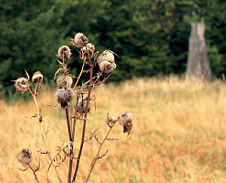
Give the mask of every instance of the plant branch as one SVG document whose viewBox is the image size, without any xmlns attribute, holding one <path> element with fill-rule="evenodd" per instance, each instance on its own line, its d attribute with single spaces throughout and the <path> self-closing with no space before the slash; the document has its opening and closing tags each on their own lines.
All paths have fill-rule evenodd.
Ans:
<svg viewBox="0 0 226 183">
<path fill-rule="evenodd" d="M 38 183 L 39 183 L 39 181 L 35 171 L 31 166 L 32 165 L 28 164 L 29 167 L 32 171 L 35 177 L 35 179 L 37 182 Z"/>
<path fill-rule="evenodd" d="M 35 96 L 31 90 L 29 86 L 28 89 L 32 96 L 35 104 L 37 114 L 37 118 L 38 116 L 40 126 L 42 133 L 43 138 L 48 152 L 50 152 L 49 147 L 45 133 L 42 123 L 42 116 L 40 115 L 40 111 L 38 106 L 37 101 Z M 62 182 L 60 178 L 57 170 L 55 165 L 54 164 L 54 168 L 58 178 L 59 182 L 63 183 Z M 52 154 L 48 153 L 49 159 L 52 160 L 51 155 Z M 47 174 L 47 178 L 48 180 L 48 176 Z"/>
<path fill-rule="evenodd" d="M 74 91 L 79 81 L 84 69 L 85 62 L 83 62 L 82 68 L 76 82 L 73 88 Z"/>
<path fill-rule="evenodd" d="M 69 105 L 65 107 L 67 108 L 65 109 L 66 113 L 67 125 L 68 129 L 69 141 L 72 141 L 72 133 L 71 128 L 72 130 L 70 115 Z"/>
<path fill-rule="evenodd" d="M 100 157 L 100 152 L 103 145 L 106 140 L 107 140 L 110 133 L 112 129 L 116 122 L 115 122 L 109 130 L 102 142 L 99 143 L 99 148 L 97 153 L 91 164 L 90 170 L 85 182 L 89 182 L 88 181 L 93 170 L 96 162 L 97 160 L 102 158 L 103 157 L 107 154 L 108 150 L 101 156 Z"/>
<path fill-rule="evenodd" d="M 70 156 L 73 154 L 73 145 L 75 133 L 76 121 L 77 120 L 75 115 L 73 125 L 72 138 L 71 142 L 72 140 L 72 142 L 70 154 Z M 69 163 L 68 178 L 68 183 L 71 183 L 71 179 L 72 171 L 73 161 L 74 157 L 70 158 Z"/>
<path fill-rule="evenodd" d="M 74 183 L 76 179 L 78 171 L 80 160 L 81 155 L 84 143 L 85 134 L 86 126 L 88 111 L 88 107 L 89 105 L 91 92 L 92 88 L 92 84 L 93 70 L 94 65 L 91 65 L 90 74 L 90 83 L 88 92 L 87 101 L 85 115 L 83 123 L 83 128 L 81 142 L 79 152 L 77 157 L 78 157 L 75 171 L 72 181 L 72 183 Z M 90 56 L 89 59 L 90 61 Z M 90 62 L 91 64 L 91 61 Z"/>
</svg>

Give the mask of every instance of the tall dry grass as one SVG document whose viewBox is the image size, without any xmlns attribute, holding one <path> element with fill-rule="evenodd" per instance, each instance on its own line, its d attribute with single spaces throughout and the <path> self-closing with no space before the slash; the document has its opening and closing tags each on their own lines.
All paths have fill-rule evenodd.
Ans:
<svg viewBox="0 0 226 183">
<path fill-rule="evenodd" d="M 125 82 L 117 86 L 110 84 L 100 86 L 95 92 L 96 96 L 97 108 L 95 112 L 94 104 L 88 120 L 87 135 L 98 127 L 102 127 L 98 133 L 100 140 L 108 129 L 105 118 L 108 111 L 112 115 L 116 116 L 122 113 L 124 109 L 129 109 L 134 115 L 134 130 L 128 138 L 122 132 L 121 126 L 117 124 L 110 135 L 121 139 L 117 141 L 107 141 L 103 150 L 110 149 L 108 155 L 98 162 L 90 179 L 97 183 L 129 183 L 172 182 L 176 183 L 181 182 L 226 182 L 226 85 L 218 81 L 211 84 L 194 83 L 186 81 L 182 81 L 177 78 L 171 78 L 166 81 L 162 81 L 155 79 L 136 79 Z M 28 148 L 33 151 L 34 163 L 38 163 L 39 154 L 36 151 L 36 144 L 45 151 L 41 134 L 37 120 L 28 118 L 35 113 L 35 108 L 33 102 L 17 102 L 12 105 L 8 105 L 4 101 L 0 101 L 0 122 L 1 126 L 0 131 L 0 182 L 11 183 L 33 182 L 34 178 L 31 171 L 22 172 L 17 169 L 22 168 L 20 163 L 17 162 L 17 154 L 23 148 Z M 54 90 L 46 89 L 38 98 L 39 104 L 43 111 L 44 121 L 44 126 L 48 123 L 50 131 L 47 136 L 52 151 L 61 141 L 67 141 L 67 131 L 64 110 L 55 111 L 47 107 L 46 104 L 57 104 L 54 98 Z M 78 182 L 82 182 L 87 175 L 90 163 L 96 153 L 98 146 L 94 139 L 85 143 L 78 176 Z M 46 155 L 41 155 L 41 170 L 37 172 L 40 180 L 44 182 L 49 161 Z M 78 121 L 78 126 L 75 137 L 75 146 L 78 151 L 79 145 L 79 140 L 81 136 L 82 122 Z M 63 164 L 59 169 L 59 173 L 63 180 L 67 180 L 67 164 Z M 53 168 L 50 172 L 50 181 L 57 182 Z"/>
</svg>

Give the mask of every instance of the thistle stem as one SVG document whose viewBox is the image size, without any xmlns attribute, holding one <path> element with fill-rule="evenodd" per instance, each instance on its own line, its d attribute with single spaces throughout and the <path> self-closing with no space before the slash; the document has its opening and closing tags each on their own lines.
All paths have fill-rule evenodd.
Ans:
<svg viewBox="0 0 226 183">
<path fill-rule="evenodd" d="M 69 106 L 67 106 L 66 109 L 66 116 L 67 120 L 68 132 L 70 142 L 72 142 L 72 135 L 71 128 L 72 130 L 71 124 L 70 113 Z M 71 181 L 72 167 L 73 159 L 74 158 L 70 159 L 69 163 L 68 174 L 68 183 L 72 182 Z M 73 154 L 73 144 L 71 144 L 70 155 Z"/>
<path fill-rule="evenodd" d="M 70 113 L 69 107 L 71 106 L 67 106 L 65 110 L 66 112 L 67 125 L 68 129 L 69 140 L 72 141 L 72 131 L 71 130 L 72 128 L 70 116 L 71 116 Z"/>
<path fill-rule="evenodd" d="M 32 171 L 35 177 L 36 182 L 39 183 L 39 181 L 35 171 L 31 166 L 32 165 L 28 164 L 29 167 Z"/>
<path fill-rule="evenodd" d="M 84 69 L 85 62 L 83 62 L 82 68 L 76 82 L 73 88 L 74 91 L 79 81 Z"/>
<path fill-rule="evenodd" d="M 41 130 L 44 141 L 48 152 L 49 152 L 48 155 L 50 160 L 52 161 L 52 158 L 50 152 L 49 147 L 45 133 L 42 123 L 42 116 L 41 118 L 40 113 L 36 98 L 32 91 L 31 90 L 29 86 L 28 89 L 32 96 L 35 104 L 37 114 L 37 118 L 38 117 Z M 58 178 L 59 182 L 63 183 L 62 182 L 60 178 L 57 170 L 55 165 L 54 164 L 54 168 Z"/>
<path fill-rule="evenodd" d="M 108 137 L 112 129 L 115 124 L 115 122 L 110 128 L 108 132 L 105 137 L 101 143 L 98 144 L 100 144 L 99 147 L 98 151 L 96 155 L 91 164 L 91 167 L 88 175 L 85 182 L 89 182 L 88 181 L 93 170 L 96 162 L 99 158 L 99 155 L 102 147 L 104 143 Z"/>
<path fill-rule="evenodd" d="M 38 84 L 36 82 L 35 87 L 34 96 L 38 96 L 37 95 Z"/>
<path fill-rule="evenodd" d="M 68 178 L 68 183 L 71 183 L 72 167 L 73 165 L 73 159 L 74 155 L 71 159 L 70 157 L 69 163 Z M 73 146 L 75 133 L 76 121 L 76 117 L 74 117 L 73 129 L 72 134 L 72 141 L 70 155 L 72 155 L 73 151 Z"/>
<path fill-rule="evenodd" d="M 82 151 L 83 148 L 85 135 L 87 118 L 88 112 L 88 108 L 90 100 L 91 93 L 92 87 L 92 83 L 93 69 L 94 65 L 91 65 L 90 74 L 90 83 L 88 92 L 87 101 L 85 114 L 85 118 L 83 122 L 83 128 L 81 142 L 79 152 L 78 154 L 76 167 L 74 175 L 72 181 L 72 183 L 74 183 L 76 179 L 79 167 L 80 160 Z M 90 61 L 90 58 L 89 59 Z"/>
</svg>

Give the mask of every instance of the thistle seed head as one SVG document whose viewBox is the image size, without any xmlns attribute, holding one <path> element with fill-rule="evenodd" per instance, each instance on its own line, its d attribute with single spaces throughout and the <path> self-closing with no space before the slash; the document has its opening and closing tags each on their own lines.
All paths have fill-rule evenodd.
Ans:
<svg viewBox="0 0 226 183">
<path fill-rule="evenodd" d="M 88 43 L 87 45 L 82 47 L 79 53 L 80 54 L 80 58 L 83 60 L 85 60 L 89 58 L 92 58 L 94 55 L 95 47 L 92 43 Z"/>
<path fill-rule="evenodd" d="M 123 132 L 126 133 L 128 132 L 128 136 L 131 132 L 133 127 L 132 123 L 132 119 L 133 117 L 132 113 L 131 113 L 127 111 L 127 112 L 121 114 L 119 118 L 119 121 L 118 121 L 121 126 L 123 126 Z"/>
<path fill-rule="evenodd" d="M 78 33 L 76 34 L 74 40 L 73 38 L 71 43 L 75 46 L 79 48 L 81 48 L 87 44 L 89 40 L 88 39 L 83 33 Z"/>
<path fill-rule="evenodd" d="M 112 72 L 116 67 L 116 64 L 115 63 L 111 63 L 107 61 L 102 61 L 104 62 L 101 62 L 100 66 L 99 64 L 100 71 L 106 74 L 108 74 Z"/>
<path fill-rule="evenodd" d="M 78 102 L 77 111 L 77 112 L 81 113 L 85 113 L 86 111 L 87 101 L 87 97 L 82 97 L 84 98 L 80 98 Z M 91 99 L 89 102 L 88 109 L 88 113 L 90 111 L 91 105 Z"/>
<path fill-rule="evenodd" d="M 106 50 L 104 51 L 100 54 L 98 55 L 97 60 L 98 65 L 102 64 L 101 63 L 101 62 L 106 61 L 110 62 L 111 63 L 115 63 L 115 60 L 113 52 L 110 50 Z"/>
<path fill-rule="evenodd" d="M 18 155 L 18 161 L 22 163 L 28 164 L 32 162 L 33 158 L 32 157 L 32 152 L 28 149 L 24 149 L 20 151 Z"/>
<path fill-rule="evenodd" d="M 23 93 L 28 90 L 29 86 L 29 80 L 23 77 L 21 77 L 16 80 L 14 85 L 16 89 L 16 92 L 21 93 Z"/>
<path fill-rule="evenodd" d="M 43 81 L 43 76 L 40 71 L 36 71 L 33 75 L 32 80 L 33 82 L 38 83 L 42 83 Z"/>
<path fill-rule="evenodd" d="M 110 128 L 117 122 L 117 119 L 115 117 L 111 116 L 109 116 L 111 117 L 107 116 L 107 123 Z"/>
<path fill-rule="evenodd" d="M 67 106 L 69 102 L 71 102 L 74 96 L 74 93 L 72 89 L 64 90 L 66 89 L 58 89 L 55 95 L 57 102 L 58 102 L 60 103 L 62 108 L 66 107 Z"/>
<path fill-rule="evenodd" d="M 65 87 L 65 85 L 67 89 L 71 88 L 72 83 L 73 81 L 71 77 L 70 76 L 66 76 L 66 78 L 65 80 L 65 76 L 59 76 L 57 79 L 56 84 L 58 89 L 61 89 Z"/>
<path fill-rule="evenodd" d="M 69 47 L 65 45 L 61 46 L 58 50 L 58 57 L 65 60 L 66 61 L 68 61 L 70 59 L 71 51 Z"/>
</svg>

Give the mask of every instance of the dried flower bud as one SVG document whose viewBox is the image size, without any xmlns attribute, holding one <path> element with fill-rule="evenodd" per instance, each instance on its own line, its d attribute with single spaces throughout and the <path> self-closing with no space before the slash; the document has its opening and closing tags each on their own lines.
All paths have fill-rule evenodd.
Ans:
<svg viewBox="0 0 226 183">
<path fill-rule="evenodd" d="M 107 123 L 110 128 L 117 122 L 117 119 L 115 117 L 111 116 L 109 116 L 111 117 L 107 116 Z"/>
<path fill-rule="evenodd" d="M 18 78 L 15 82 L 14 86 L 15 86 L 17 92 L 19 93 L 23 93 L 28 90 L 29 86 L 29 82 L 28 79 L 24 78 L 25 77 L 22 77 Z"/>
<path fill-rule="evenodd" d="M 36 71 L 33 75 L 32 80 L 33 82 L 38 83 L 42 83 L 43 79 L 43 76 L 40 71 Z"/>
<path fill-rule="evenodd" d="M 81 98 L 80 98 L 78 102 L 77 111 L 77 112 L 81 113 L 85 113 L 86 111 L 87 102 L 87 98 L 85 97 Z M 91 105 L 91 99 L 89 102 L 88 109 L 88 113 L 90 111 Z"/>
<path fill-rule="evenodd" d="M 88 39 L 83 33 L 78 33 L 76 34 L 74 39 L 72 39 L 71 43 L 75 46 L 81 48 L 87 44 L 89 40 Z"/>
<path fill-rule="evenodd" d="M 116 68 L 116 64 L 115 63 L 111 63 L 107 61 L 102 61 L 104 62 L 101 62 L 100 66 L 99 64 L 100 71 L 106 74 L 110 73 Z"/>
<path fill-rule="evenodd" d="M 61 57 L 59 58 L 66 60 L 64 61 L 68 61 L 70 59 L 71 51 L 69 47 L 65 45 L 61 46 L 58 50 L 58 57 Z"/>
<path fill-rule="evenodd" d="M 66 142 L 68 143 L 64 143 L 63 147 L 63 151 L 66 155 L 70 156 L 70 153 L 72 149 L 72 144 L 69 142 L 70 143 Z"/>
<path fill-rule="evenodd" d="M 72 89 L 67 90 L 63 89 L 58 89 L 55 95 L 55 96 L 57 100 L 61 105 L 62 108 L 66 107 L 68 104 L 68 102 L 71 102 L 74 96 L 74 93 Z"/>
<path fill-rule="evenodd" d="M 108 118 L 109 123 L 110 122 L 116 122 L 117 120 L 115 117 L 111 116 Z"/>
<path fill-rule="evenodd" d="M 18 155 L 18 161 L 22 163 L 28 164 L 32 162 L 33 158 L 32 157 L 32 152 L 28 149 L 24 149 L 20 151 Z"/>
<path fill-rule="evenodd" d="M 67 89 L 71 88 L 72 83 L 73 81 L 71 77 L 70 76 L 66 76 L 66 78 L 65 80 L 65 76 L 60 76 L 57 78 L 56 85 L 57 83 L 57 88 L 60 89 L 64 88 L 66 86 Z"/>
<path fill-rule="evenodd" d="M 100 65 L 103 61 L 107 61 L 111 63 L 115 63 L 115 60 L 113 52 L 110 50 L 106 50 L 104 51 L 100 54 L 98 55 L 97 60 L 98 65 Z"/>
<path fill-rule="evenodd" d="M 85 60 L 89 58 L 92 58 L 94 55 L 95 47 L 92 43 L 88 43 L 87 45 L 82 47 L 79 53 L 80 54 L 80 58 L 83 60 Z"/>
<path fill-rule="evenodd" d="M 127 112 L 121 114 L 119 118 L 119 121 L 118 121 L 121 126 L 123 126 L 123 131 L 124 133 L 128 132 L 128 135 L 131 133 L 133 125 L 132 124 L 132 117 L 133 117 L 132 113 L 131 113 L 127 111 Z"/>
</svg>

